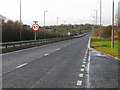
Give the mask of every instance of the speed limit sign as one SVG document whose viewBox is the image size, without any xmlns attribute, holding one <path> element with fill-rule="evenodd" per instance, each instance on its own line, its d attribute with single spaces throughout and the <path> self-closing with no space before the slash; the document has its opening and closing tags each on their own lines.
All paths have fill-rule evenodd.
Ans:
<svg viewBox="0 0 120 90">
<path fill-rule="evenodd" d="M 38 24 L 33 24 L 32 26 L 32 30 L 37 31 L 41 28 L 40 27 Z"/>
</svg>

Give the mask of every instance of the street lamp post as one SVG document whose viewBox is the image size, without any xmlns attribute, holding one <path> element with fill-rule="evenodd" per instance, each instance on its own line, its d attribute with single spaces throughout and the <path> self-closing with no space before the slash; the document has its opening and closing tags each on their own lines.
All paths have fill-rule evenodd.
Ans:
<svg viewBox="0 0 120 90">
<path fill-rule="evenodd" d="M 45 14 L 47 11 L 46 9 L 44 12 L 44 40 L 46 38 L 45 31 Z"/>
<path fill-rule="evenodd" d="M 102 14 L 101 16 L 102 10 L 102 4 L 101 0 L 100 1 L 100 25 L 101 27 L 101 22 Z"/>
<path fill-rule="evenodd" d="M 93 10 L 96 12 L 96 26 L 97 24 L 97 10 Z"/>
<path fill-rule="evenodd" d="M 58 24 L 58 19 L 61 17 L 57 17 L 57 26 Z"/>
<path fill-rule="evenodd" d="M 112 17 L 112 35 L 111 39 L 112 43 L 111 41 L 111 47 L 114 48 L 114 0 L 113 0 L 113 4 Z"/>
<path fill-rule="evenodd" d="M 57 27 L 58 25 L 58 21 L 60 17 L 57 17 Z M 57 32 L 59 31 L 56 31 L 57 37 L 58 39 L 58 33 Z"/>
<path fill-rule="evenodd" d="M 20 42 L 22 39 L 22 25 L 21 14 L 21 0 L 20 1 Z"/>
</svg>

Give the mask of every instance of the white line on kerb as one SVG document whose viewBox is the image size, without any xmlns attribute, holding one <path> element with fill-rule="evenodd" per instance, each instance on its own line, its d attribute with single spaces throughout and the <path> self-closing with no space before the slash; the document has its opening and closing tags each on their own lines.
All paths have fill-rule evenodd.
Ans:
<svg viewBox="0 0 120 90">
<path fill-rule="evenodd" d="M 27 65 L 27 63 L 25 63 L 16 67 L 17 69 Z"/>
<path fill-rule="evenodd" d="M 81 86 L 82 85 L 82 81 L 77 81 L 77 86 Z"/>
<path fill-rule="evenodd" d="M 50 55 L 49 54 L 48 52 L 47 54 L 43 54 L 46 56 Z"/>
<path fill-rule="evenodd" d="M 82 72 L 86 69 L 81 68 L 80 72 L 81 71 Z"/>
<path fill-rule="evenodd" d="M 81 72 L 81 74 L 79 74 L 79 77 L 82 78 L 84 76 Z"/>
</svg>

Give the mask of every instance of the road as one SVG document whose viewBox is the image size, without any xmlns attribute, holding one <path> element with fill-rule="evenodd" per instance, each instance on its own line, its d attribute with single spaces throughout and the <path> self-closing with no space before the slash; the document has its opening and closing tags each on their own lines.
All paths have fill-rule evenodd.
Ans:
<svg viewBox="0 0 120 90">
<path fill-rule="evenodd" d="M 2 55 L 2 81 L 3 88 L 80 88 L 101 87 L 101 89 L 103 85 L 100 86 L 100 82 L 98 86 L 93 84 L 95 83 L 93 82 L 99 82 L 100 79 L 96 81 L 93 80 L 95 75 L 97 71 L 95 69 L 94 65 L 94 61 L 91 61 L 94 57 L 95 58 L 94 53 L 92 56 L 93 51 L 88 49 L 89 43 L 89 36 L 91 35 L 87 35 L 84 37 L 78 38 L 65 41 L 58 42 L 46 45 L 22 50 L 4 54 L 5 55 Z M 115 77 L 117 76 L 115 76 L 110 83 L 110 84 L 116 82 L 116 83 L 112 85 L 115 86 L 112 88 L 116 88 L 118 87 L 118 83 L 116 81 L 117 78 L 118 80 L 118 75 L 116 79 Z M 117 67 L 117 63 L 119 62 L 115 61 L 116 63 L 113 64 L 116 66 L 114 69 L 109 68 L 116 74 L 118 73 L 116 69 L 116 73 L 114 70 L 119 67 Z M 102 56 L 103 57 L 95 57 L 100 59 L 98 60 L 102 60 L 99 58 L 107 58 Z M 93 64 L 90 64 L 90 60 L 92 63 Z M 103 63 L 105 61 L 102 61 L 102 65 Z M 98 77 L 99 77 L 99 75 L 95 76 Z M 107 78 L 107 74 L 106 77 L 104 78 Z M 112 58 L 113 62 L 114 62 L 114 61 Z M 112 76 L 114 76 L 113 73 Z"/>
</svg>

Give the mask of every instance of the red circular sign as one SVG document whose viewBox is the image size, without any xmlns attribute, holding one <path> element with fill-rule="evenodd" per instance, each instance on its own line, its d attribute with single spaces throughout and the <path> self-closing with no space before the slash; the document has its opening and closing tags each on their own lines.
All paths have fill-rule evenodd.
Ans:
<svg viewBox="0 0 120 90">
<path fill-rule="evenodd" d="M 32 30 L 37 31 L 41 28 L 40 27 L 38 24 L 33 24 L 32 26 Z"/>
</svg>

